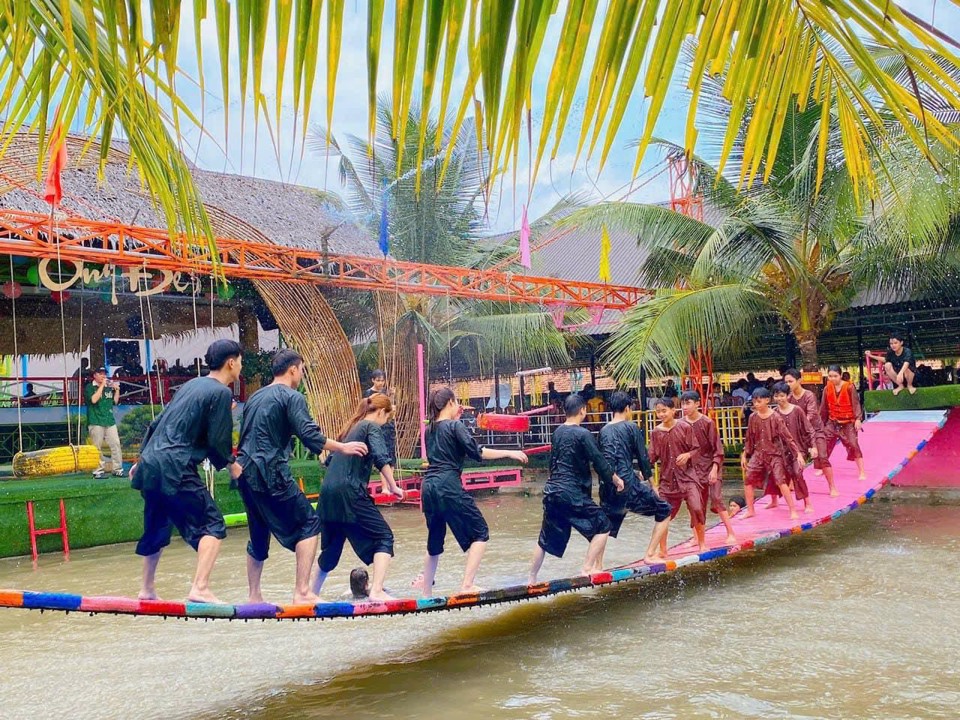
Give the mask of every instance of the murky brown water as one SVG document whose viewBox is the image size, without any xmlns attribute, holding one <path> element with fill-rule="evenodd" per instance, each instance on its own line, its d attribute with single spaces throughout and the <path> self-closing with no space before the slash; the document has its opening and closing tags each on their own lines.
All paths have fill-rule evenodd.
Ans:
<svg viewBox="0 0 960 720">
<path fill-rule="evenodd" d="M 431 718 L 500 720 L 599 717 L 646 718 L 954 718 L 960 699 L 960 508 L 898 501 L 870 504 L 842 521 L 760 551 L 652 581 L 524 604 L 419 617 L 312 623 L 232 623 L 101 617 L 0 611 L 0 717 L 47 717 L 59 712 L 73 718 Z M 25 587 L 101 594 L 134 592 L 140 567 L 130 545 L 76 552 L 68 564 L 46 556 L 35 573 L 26 562 L 0 561 L 0 587 Z M 494 537 L 481 579 L 490 584 L 520 580 L 538 528 L 540 505 L 536 498 L 504 497 L 481 501 Z M 424 533 L 416 510 L 403 508 L 387 511 L 398 540 L 392 587 L 402 589 L 418 569 Z M 224 600 L 243 600 L 245 538 L 243 529 L 231 533 L 215 574 L 216 589 Z M 159 588 L 172 598 L 186 590 L 194 559 L 191 550 L 174 544 L 161 566 Z M 270 599 L 285 600 L 292 580 L 292 556 L 280 548 L 266 567 L 265 589 Z M 607 564 L 633 559 L 649 524 L 631 518 L 620 541 L 611 541 Z M 585 543 L 576 539 L 564 561 L 548 561 L 544 576 L 568 574 L 577 568 Z M 453 586 L 462 568 L 462 556 L 451 552 L 443 561 L 438 585 Z M 345 591 L 348 553 L 329 594 Z"/>
</svg>

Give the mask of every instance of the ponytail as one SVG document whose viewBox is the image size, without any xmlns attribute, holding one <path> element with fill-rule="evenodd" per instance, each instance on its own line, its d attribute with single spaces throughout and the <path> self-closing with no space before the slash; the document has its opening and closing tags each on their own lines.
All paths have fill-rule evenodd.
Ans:
<svg viewBox="0 0 960 720">
<path fill-rule="evenodd" d="M 381 410 L 386 410 L 388 413 L 392 411 L 392 404 L 389 397 L 380 393 L 375 393 L 368 397 L 361 399 L 354 412 L 353 416 L 344 424 L 338 437 L 338 441 L 343 442 L 352 428 L 369 414 Z"/>
<path fill-rule="evenodd" d="M 440 414 L 447 405 L 455 399 L 455 393 L 448 387 L 440 387 L 431 392 L 428 400 L 426 412 L 428 424 L 427 433 L 431 432 L 435 426 Z"/>
</svg>

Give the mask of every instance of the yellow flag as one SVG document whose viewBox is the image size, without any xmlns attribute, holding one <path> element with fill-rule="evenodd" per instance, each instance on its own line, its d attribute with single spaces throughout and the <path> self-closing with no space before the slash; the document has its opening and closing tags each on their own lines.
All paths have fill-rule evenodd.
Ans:
<svg viewBox="0 0 960 720">
<path fill-rule="evenodd" d="M 599 269 L 599 280 L 602 282 L 611 282 L 610 263 L 610 239 L 608 231 L 604 224 L 601 233 L 601 245 Z"/>
</svg>

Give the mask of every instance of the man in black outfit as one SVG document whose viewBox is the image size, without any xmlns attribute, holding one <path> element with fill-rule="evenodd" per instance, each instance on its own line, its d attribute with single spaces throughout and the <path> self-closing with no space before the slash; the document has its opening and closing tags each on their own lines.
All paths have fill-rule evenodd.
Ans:
<svg viewBox="0 0 960 720">
<path fill-rule="evenodd" d="M 310 452 L 318 454 L 326 450 L 352 455 L 365 455 L 368 447 L 362 442 L 341 443 L 325 437 L 310 415 L 304 397 L 298 390 L 303 378 L 304 359 L 294 350 L 284 349 L 277 352 L 272 359 L 273 382 L 252 395 L 245 405 L 239 440 L 237 462 L 243 468 L 237 484 L 247 512 L 250 540 L 247 547 L 247 568 L 250 603 L 262 603 L 261 578 L 264 563 L 268 556 L 271 532 L 282 546 L 296 553 L 296 581 L 293 604 L 312 604 L 318 602 L 317 596 L 309 590 L 310 575 L 317 553 L 320 518 L 293 479 L 288 463 L 294 434 Z"/>
<path fill-rule="evenodd" d="M 221 541 L 227 535 L 224 519 L 197 470 L 198 464 L 207 457 L 218 470 L 229 466 L 232 479 L 239 477 L 240 469 L 232 457 L 232 393 L 230 388 L 239 378 L 242 365 L 242 347 L 234 340 L 216 340 L 207 350 L 206 361 L 212 371 L 208 377 L 193 379 L 183 385 L 166 408 L 150 425 L 144 438 L 139 460 L 130 471 L 133 488 L 139 490 L 144 500 L 144 531 L 135 551 L 144 558 L 143 581 L 138 598 L 156 600 L 155 575 L 162 551 L 170 542 L 172 526 L 176 526 L 182 538 L 198 552 L 197 568 L 187 601 L 214 603 L 219 602 L 210 589 L 209 578 L 217 557 Z"/>
<path fill-rule="evenodd" d="M 558 427 L 553 434 L 550 461 L 550 476 L 544 488 L 544 509 L 541 530 L 528 578 L 530 585 L 535 583 L 546 554 L 562 557 L 569 541 L 571 530 L 575 529 L 588 540 L 589 544 L 582 571 L 584 575 L 597 571 L 611 528 L 607 514 L 592 500 L 592 485 L 591 464 L 603 482 L 611 484 L 618 493 L 623 491 L 624 483 L 602 454 L 591 432 L 582 426 L 587 414 L 585 402 L 580 394 L 571 394 L 564 403 L 566 422 Z"/>
<path fill-rule="evenodd" d="M 904 384 L 911 395 L 917 391 L 914 385 L 917 369 L 915 358 L 910 348 L 904 346 L 905 339 L 900 333 L 892 333 L 889 342 L 890 350 L 886 353 L 884 367 L 887 378 L 896 384 L 892 394 L 897 395 L 904 390 Z"/>
</svg>

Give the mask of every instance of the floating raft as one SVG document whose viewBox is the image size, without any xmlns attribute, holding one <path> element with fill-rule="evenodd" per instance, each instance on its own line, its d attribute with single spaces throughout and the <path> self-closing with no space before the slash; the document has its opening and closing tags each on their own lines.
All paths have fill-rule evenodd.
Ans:
<svg viewBox="0 0 960 720">
<path fill-rule="evenodd" d="M 0 590 L 0 607 L 78 612 L 189 618 L 248 620 L 322 619 L 382 615 L 399 615 L 476 607 L 533 599 L 588 588 L 596 588 L 670 572 L 683 567 L 709 562 L 804 532 L 842 517 L 868 500 L 895 477 L 917 453 L 922 451 L 933 434 L 946 423 L 946 411 L 922 411 L 918 412 L 883 412 L 866 423 L 860 439 L 869 480 L 859 481 L 854 463 L 846 462 L 843 447 L 838 445 L 833 458 L 839 497 L 830 498 L 824 478 L 814 476 L 812 467 L 807 467 L 806 476 L 816 512 L 791 521 L 784 502 L 776 509 L 767 510 L 759 501 L 755 517 L 748 519 L 743 511 L 732 519 L 740 543 L 732 546 L 724 546 L 725 532 L 722 524 L 707 530 L 708 551 L 697 552 L 689 541 L 671 547 L 667 562 L 649 566 L 637 563 L 590 575 L 552 580 L 532 585 L 524 584 L 481 592 L 440 597 L 399 599 L 383 602 L 323 602 L 313 605 L 244 604 L 239 605 L 139 600 L 120 597 L 87 597 L 68 593 Z"/>
</svg>

